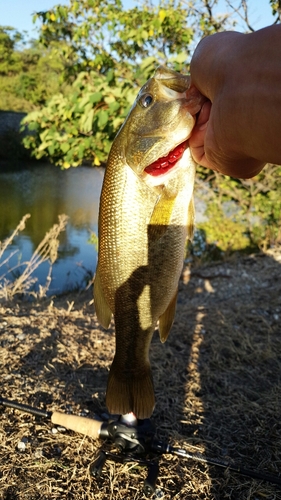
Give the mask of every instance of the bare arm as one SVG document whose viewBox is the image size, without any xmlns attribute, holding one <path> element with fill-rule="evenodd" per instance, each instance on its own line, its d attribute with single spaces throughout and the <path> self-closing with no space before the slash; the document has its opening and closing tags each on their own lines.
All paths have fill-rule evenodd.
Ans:
<svg viewBox="0 0 281 500">
<path fill-rule="evenodd" d="M 281 25 L 274 25 L 250 34 L 243 34 L 235 32 L 224 32 L 206 37 L 198 44 L 191 62 L 191 75 L 192 83 L 208 99 L 202 108 L 189 143 L 195 161 L 204 166 L 234 177 L 248 178 L 257 174 L 267 162 L 281 164 Z"/>
</svg>

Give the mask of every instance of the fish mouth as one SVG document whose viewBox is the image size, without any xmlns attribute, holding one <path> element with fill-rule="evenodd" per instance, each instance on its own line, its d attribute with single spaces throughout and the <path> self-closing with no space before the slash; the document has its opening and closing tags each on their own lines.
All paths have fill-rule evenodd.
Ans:
<svg viewBox="0 0 281 500">
<path fill-rule="evenodd" d="M 173 150 L 168 153 L 168 155 L 157 159 L 157 160 L 145 168 L 144 172 L 154 177 L 160 176 L 166 173 L 175 167 L 176 163 L 181 159 L 188 145 L 188 141 L 186 139 L 184 142 L 176 146 Z"/>
</svg>

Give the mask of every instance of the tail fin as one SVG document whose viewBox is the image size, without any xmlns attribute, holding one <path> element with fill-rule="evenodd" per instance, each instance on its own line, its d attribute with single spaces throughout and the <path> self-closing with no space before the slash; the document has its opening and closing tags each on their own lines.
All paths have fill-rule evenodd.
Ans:
<svg viewBox="0 0 281 500">
<path fill-rule="evenodd" d="M 128 373 L 127 376 L 120 372 L 113 361 L 110 371 L 108 380 L 106 396 L 106 404 L 110 413 L 115 414 L 126 414 L 132 412 L 140 419 L 149 418 L 153 412 L 155 404 L 153 381 L 150 366 L 148 366 L 146 370 L 141 372 L 138 376 L 133 373 Z"/>
</svg>

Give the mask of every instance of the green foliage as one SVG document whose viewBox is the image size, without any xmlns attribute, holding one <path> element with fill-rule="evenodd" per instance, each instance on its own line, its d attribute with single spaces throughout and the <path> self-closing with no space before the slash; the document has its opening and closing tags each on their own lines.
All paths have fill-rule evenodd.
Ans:
<svg viewBox="0 0 281 500">
<path fill-rule="evenodd" d="M 188 12 L 181 3 L 170 0 L 166 1 L 160 1 L 158 6 L 144 2 L 139 6 L 124 11 L 121 0 L 71 0 L 69 6 L 56 6 L 48 12 L 41 12 L 35 15 L 35 19 L 40 19 L 42 24 L 40 41 L 47 47 L 54 41 L 60 40 L 64 46 L 59 48 L 61 56 L 65 62 L 64 78 L 70 79 L 81 71 L 97 70 L 104 75 L 110 68 L 116 68 L 116 64 L 122 63 L 118 70 L 125 77 L 128 70 L 131 74 L 131 65 L 136 66 L 137 61 L 157 54 L 159 62 L 166 62 L 170 55 L 176 56 L 184 52 L 186 62 L 188 46 L 193 36 L 194 30 L 188 22 L 187 16 Z"/>
<path fill-rule="evenodd" d="M 61 89 L 67 87 L 60 82 L 60 76 L 63 70 L 63 66 L 60 60 L 55 57 L 55 53 L 56 45 L 54 44 L 47 49 L 39 46 L 38 42 L 34 41 L 27 48 L 25 37 L 11 28 L 0 27 L 0 110 L 26 111 L 29 112 L 38 107 L 44 105 L 47 100 Z"/>
<path fill-rule="evenodd" d="M 13 74 L 18 72 L 22 70 L 22 61 L 20 55 L 16 50 L 16 44 L 23 39 L 22 35 L 17 31 L 10 27 L 5 27 L 1 26 L 0 29 L 0 75 L 4 75 Z"/>
<path fill-rule="evenodd" d="M 224 253 L 238 249 L 255 248 L 265 249 L 281 241 L 281 166 L 267 165 L 259 175 L 252 179 L 245 180 L 241 179 L 234 179 L 217 173 L 211 172 L 201 167 L 198 168 L 198 175 L 210 189 L 205 199 L 207 208 L 206 213 L 208 221 L 198 225 L 206 232 L 208 244 L 216 244 Z"/>
<path fill-rule="evenodd" d="M 236 220 L 232 217 L 226 215 L 221 207 L 214 201 L 213 203 L 209 203 L 206 210 L 207 222 L 201 223 L 198 224 L 198 229 L 204 230 L 206 235 L 205 242 L 208 248 L 214 246 L 221 252 L 226 253 L 230 253 L 237 250 L 244 250 L 250 246 L 251 242 L 249 237 L 246 232 L 246 227 L 240 220 Z"/>
<path fill-rule="evenodd" d="M 57 164 L 64 168 L 78 165 L 87 160 L 97 166 L 106 161 L 112 141 L 118 129 L 125 118 L 135 98 L 136 92 L 130 80 L 123 79 L 120 86 L 116 86 L 114 73 L 111 69 L 105 76 L 93 71 L 86 73 L 80 73 L 71 88 L 71 92 L 65 96 L 58 94 L 54 96 L 43 110 L 31 113 L 23 120 L 23 124 L 29 124 L 29 128 L 37 133 L 27 136 L 24 140 L 25 146 L 33 150 L 36 158 L 49 157 Z"/>
<path fill-rule="evenodd" d="M 273 16 L 274 15 L 278 14 L 278 18 L 280 19 L 281 9 L 281 5 L 280 0 L 270 0 L 270 4 L 272 9 Z"/>
</svg>

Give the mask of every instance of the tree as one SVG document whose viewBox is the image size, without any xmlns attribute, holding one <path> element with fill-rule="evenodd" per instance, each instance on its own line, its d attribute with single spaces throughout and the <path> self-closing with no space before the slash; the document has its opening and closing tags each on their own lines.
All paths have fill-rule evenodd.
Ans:
<svg viewBox="0 0 281 500">
<path fill-rule="evenodd" d="M 188 12 L 180 2 L 171 0 L 161 1 L 159 5 L 153 6 L 145 1 L 139 6 L 124 11 L 121 0 L 71 0 L 69 6 L 58 6 L 50 11 L 38 13 L 35 18 L 42 20 L 40 41 L 47 46 L 55 40 L 59 40 L 63 45 L 61 56 L 65 63 L 65 78 L 75 77 L 81 71 L 95 70 L 102 74 L 122 63 L 123 68 L 121 75 L 126 75 L 126 71 L 131 72 L 131 66 L 136 66 L 136 59 L 140 60 L 152 56 L 160 57 L 160 62 L 164 62 L 169 55 L 182 53 L 182 48 L 188 46 L 194 30 L 186 26 Z"/>
<path fill-rule="evenodd" d="M 17 73 L 22 70 L 22 61 L 19 52 L 16 51 L 16 46 L 19 42 L 23 40 L 23 36 L 19 32 L 14 29 L 10 27 L 0 26 L 0 75 L 9 75 Z"/>
<path fill-rule="evenodd" d="M 63 70 L 63 66 L 55 54 L 54 45 L 46 48 L 39 44 L 37 40 L 27 42 L 26 36 L 9 27 L 0 27 L 0 110 L 26 111 L 30 111 L 44 105 L 49 98 L 60 90 L 60 88 L 66 87 L 66 83 L 60 82 L 60 76 Z"/>
</svg>

